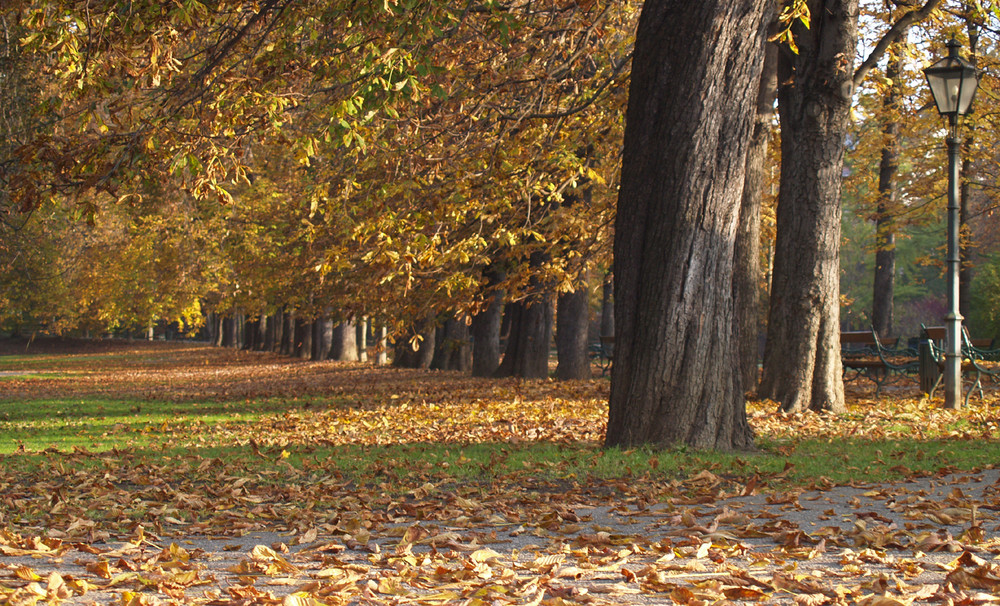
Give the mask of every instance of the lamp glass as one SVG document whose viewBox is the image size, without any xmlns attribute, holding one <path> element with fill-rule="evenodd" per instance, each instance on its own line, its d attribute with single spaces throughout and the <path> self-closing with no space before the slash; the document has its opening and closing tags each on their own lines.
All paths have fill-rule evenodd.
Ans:
<svg viewBox="0 0 1000 606">
<path fill-rule="evenodd" d="M 939 112 L 943 116 L 965 115 L 970 111 L 978 86 L 979 74 L 975 67 L 959 57 L 955 56 L 950 56 L 940 60 L 924 70 L 925 75 Z"/>
</svg>

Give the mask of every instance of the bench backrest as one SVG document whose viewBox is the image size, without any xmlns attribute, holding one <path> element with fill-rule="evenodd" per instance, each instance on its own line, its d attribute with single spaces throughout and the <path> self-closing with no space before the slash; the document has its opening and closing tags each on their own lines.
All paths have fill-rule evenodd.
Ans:
<svg viewBox="0 0 1000 606">
<path fill-rule="evenodd" d="M 869 330 L 867 331 L 841 331 L 840 336 L 842 349 L 849 351 L 856 349 L 864 350 L 869 349 L 877 345 L 887 348 L 893 348 L 898 344 L 899 337 L 891 337 L 883 339 L 877 339 L 873 331 Z"/>
</svg>

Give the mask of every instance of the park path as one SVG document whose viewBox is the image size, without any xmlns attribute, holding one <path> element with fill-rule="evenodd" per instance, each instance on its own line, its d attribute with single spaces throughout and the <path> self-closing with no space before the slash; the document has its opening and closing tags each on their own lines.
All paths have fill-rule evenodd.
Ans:
<svg viewBox="0 0 1000 606">
<path fill-rule="evenodd" d="M 177 603 L 222 606 L 352 604 L 608 604 L 745 603 L 830 604 L 995 603 L 1000 592 L 1000 568 L 991 562 L 1000 556 L 1000 472 L 991 469 L 969 474 L 948 474 L 901 483 L 731 496 L 715 501 L 702 496 L 655 504 L 634 499 L 600 504 L 553 499 L 551 508 L 536 507 L 531 518 L 512 519 L 501 507 L 477 517 L 430 521 L 407 515 L 405 502 L 378 522 L 345 520 L 337 529 L 313 529 L 305 533 L 262 529 L 230 536 L 185 535 L 181 527 L 161 538 L 141 531 L 127 541 L 58 543 L 11 533 L 0 536 L 0 584 L 10 605 L 35 603 L 143 605 Z M 719 480 L 707 472 L 691 481 L 713 483 Z"/>
</svg>

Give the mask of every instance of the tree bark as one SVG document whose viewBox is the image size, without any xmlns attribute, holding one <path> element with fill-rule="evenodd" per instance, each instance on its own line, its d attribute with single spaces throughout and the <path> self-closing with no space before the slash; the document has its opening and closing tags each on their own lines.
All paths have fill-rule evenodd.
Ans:
<svg viewBox="0 0 1000 606">
<path fill-rule="evenodd" d="M 353 362 L 358 361 L 358 353 L 356 327 L 354 321 L 344 321 L 337 325 L 333 330 L 330 358 L 337 361 L 348 361 Z"/>
<path fill-rule="evenodd" d="M 556 324 L 556 333 L 555 337 L 558 361 L 556 371 L 556 378 L 560 380 L 573 380 L 590 379 L 592 374 L 588 348 L 589 308 L 589 290 L 586 280 L 584 279 L 577 283 L 575 292 L 560 293 L 557 299 Z"/>
<path fill-rule="evenodd" d="M 222 322 L 222 335 L 221 346 L 228 348 L 236 348 L 238 345 L 237 334 L 237 318 L 233 315 L 229 315 L 224 318 Z"/>
<path fill-rule="evenodd" d="M 393 365 L 397 367 L 408 368 L 429 369 L 432 363 L 435 348 L 436 334 L 436 325 L 432 318 L 424 322 L 424 327 L 420 334 L 421 338 L 417 343 L 415 350 L 408 335 L 396 342 Z"/>
<path fill-rule="evenodd" d="M 488 291 L 486 307 L 473 317 L 471 326 L 473 342 L 472 375 L 478 377 L 492 377 L 499 367 L 501 357 L 500 338 L 500 332 L 503 315 L 503 304 L 504 292 L 500 290 Z M 498 282 L 503 278 L 498 274 L 488 274 L 488 289 Z"/>
<path fill-rule="evenodd" d="M 753 436 L 746 418 L 744 395 L 737 367 L 738 358 L 732 290 L 735 237 L 753 116 L 759 84 L 769 3 L 752 0 L 645 0 L 639 22 L 632 65 L 614 243 L 615 359 L 612 372 L 606 445 L 628 447 L 644 444 L 666 447 L 682 443 L 697 448 L 728 450 L 752 448 Z"/>
<path fill-rule="evenodd" d="M 844 145 L 853 88 L 853 62 L 857 40 L 858 0 L 809 0 L 808 4 L 814 19 L 811 27 L 793 26 L 798 55 L 783 46 L 779 53 L 779 112 L 782 136 L 781 184 L 779 191 L 775 261 L 770 299 L 767 343 L 759 395 L 777 401 L 784 411 L 816 410 L 845 411 L 839 331 L 839 262 L 842 205 L 840 200 Z"/>
<path fill-rule="evenodd" d="M 312 354 L 313 322 L 305 319 L 296 318 L 294 323 L 295 327 L 294 332 L 294 355 L 301 359 L 310 359 Z"/>
<path fill-rule="evenodd" d="M 295 320 L 296 312 L 293 310 L 285 312 L 282 333 L 280 343 L 280 354 L 292 356 L 295 350 Z"/>
<path fill-rule="evenodd" d="M 356 338 L 357 342 L 358 358 L 360 362 L 368 362 L 368 316 L 362 316 L 358 322 Z"/>
<path fill-rule="evenodd" d="M 388 330 L 385 324 L 380 324 L 378 330 L 378 337 L 376 357 L 376 365 L 383 366 L 388 363 Z"/>
<path fill-rule="evenodd" d="M 524 300 L 507 304 L 504 314 L 510 317 L 510 332 L 503 358 L 494 375 L 498 377 L 547 378 L 553 316 L 552 304 L 548 296 L 543 293 L 532 295 Z"/>
<path fill-rule="evenodd" d="M 613 337 L 615 334 L 614 317 L 613 280 L 613 276 L 610 272 L 605 275 L 605 278 L 602 283 L 602 300 L 600 330 L 600 336 L 605 337 Z"/>
<path fill-rule="evenodd" d="M 876 247 L 872 313 L 872 328 L 882 337 L 887 337 L 892 333 L 894 320 L 895 238 L 895 215 L 897 211 L 897 179 L 899 160 L 899 143 L 900 61 L 897 54 L 889 58 L 885 77 L 893 82 L 882 105 L 885 118 L 883 129 L 884 142 L 880 159 L 875 238 Z"/>
<path fill-rule="evenodd" d="M 757 98 L 756 113 L 746 164 L 746 174 L 741 202 L 735 248 L 733 290 L 736 314 L 736 332 L 739 350 L 739 369 L 744 390 L 748 392 L 755 392 L 758 379 L 758 345 L 760 305 L 760 285 L 761 273 L 760 250 L 761 209 L 768 175 L 767 164 L 777 86 L 777 45 L 768 42 L 765 47 L 765 55 Z"/>
<path fill-rule="evenodd" d="M 435 354 L 430 368 L 441 370 L 455 370 L 465 372 L 470 371 L 472 364 L 472 353 L 470 343 L 470 331 L 465 322 L 451 317 L 437 332 Z"/>
</svg>

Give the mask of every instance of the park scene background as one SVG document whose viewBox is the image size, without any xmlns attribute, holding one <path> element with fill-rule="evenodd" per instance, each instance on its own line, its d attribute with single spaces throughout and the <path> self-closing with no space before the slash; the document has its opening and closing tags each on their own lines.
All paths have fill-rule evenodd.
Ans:
<svg viewBox="0 0 1000 606">
<path fill-rule="evenodd" d="M 787 1 L 774 3 L 580 2 L 347 2 L 278 0 L 168 3 L 14 0 L 0 10 L 0 602 L 12 604 L 230 605 L 437 604 L 989 604 L 1000 594 L 995 386 L 989 374 L 955 409 L 923 391 L 913 366 L 885 385 L 836 371 L 824 379 L 790 378 L 794 365 L 840 347 L 838 331 L 870 331 L 903 344 L 889 355 L 916 360 L 906 344 L 945 316 L 946 123 L 934 108 L 922 71 L 955 39 L 982 74 L 973 114 L 961 117 L 961 306 L 971 335 L 1000 338 L 1000 249 L 994 232 L 997 7 L 988 2 Z M 730 237 L 704 250 L 723 262 L 705 277 L 705 302 L 667 331 L 644 301 L 647 324 L 635 323 L 631 293 L 647 290 L 669 303 L 686 295 L 655 270 L 697 260 L 671 248 L 716 219 Z M 647 425 L 697 429 L 701 418 L 736 420 L 733 435 L 685 439 L 633 435 L 608 421 L 648 413 L 638 394 L 616 398 L 614 389 L 645 377 L 667 407 Z M 644 162 L 634 108 L 659 96 L 639 87 L 661 63 L 676 77 L 661 109 L 707 108 L 708 114 L 663 111 L 656 162 Z M 820 313 L 836 330 L 789 330 L 787 302 L 812 290 L 823 300 L 800 314 Z M 633 203 L 637 182 L 679 186 L 657 214 Z M 669 359 L 687 359 L 698 343 L 721 344 L 722 353 L 690 355 L 698 364 L 649 366 L 661 337 Z M 792 116 L 830 115 L 822 136 L 838 144 L 805 148 L 820 138 Z M 670 159 L 682 167 L 739 166 L 734 183 L 700 170 L 661 171 Z M 654 28 L 639 12 L 675 18 L 670 36 Z M 707 65 L 703 79 L 684 71 L 702 62 L 675 60 L 688 50 Z M 725 390 L 688 397 L 691 386 L 724 384 Z M 638 256 L 627 245 L 640 237 L 650 244 Z M 743 95 L 732 106 L 720 83 Z M 795 95 L 820 91 L 809 106 Z"/>
</svg>

